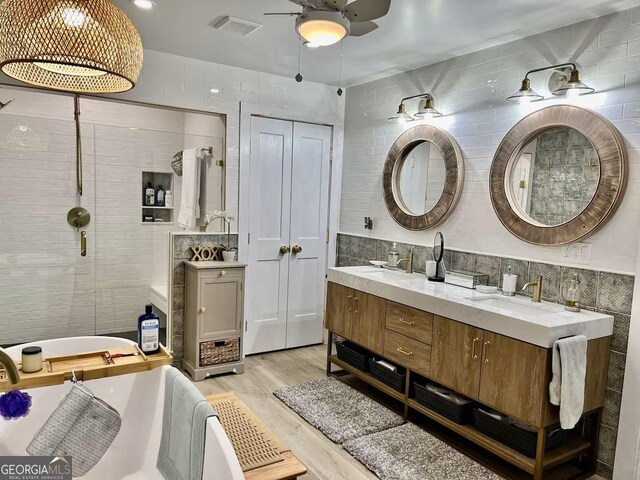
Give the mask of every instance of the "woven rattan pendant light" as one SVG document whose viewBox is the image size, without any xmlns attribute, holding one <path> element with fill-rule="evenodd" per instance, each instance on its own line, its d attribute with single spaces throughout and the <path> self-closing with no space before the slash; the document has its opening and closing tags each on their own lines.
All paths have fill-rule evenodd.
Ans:
<svg viewBox="0 0 640 480">
<path fill-rule="evenodd" d="M 0 67 L 5 74 L 16 79 L 36 86 L 81 93 L 115 93 L 127 91 L 134 87 L 142 67 L 143 51 L 141 39 L 131 20 L 119 9 L 108 0 L 4 0 L 0 6 Z"/>
</svg>

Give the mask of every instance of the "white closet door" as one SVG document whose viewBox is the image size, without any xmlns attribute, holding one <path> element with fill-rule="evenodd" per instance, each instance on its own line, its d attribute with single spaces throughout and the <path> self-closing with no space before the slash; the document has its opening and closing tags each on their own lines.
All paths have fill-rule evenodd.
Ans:
<svg viewBox="0 0 640 480">
<path fill-rule="evenodd" d="M 326 239 L 328 216 L 331 144 L 331 127 L 299 123 L 295 123 L 293 130 L 293 165 L 292 169 L 290 243 L 292 250 L 289 263 L 288 306 L 286 348 L 321 343 L 323 338 L 323 323 L 325 276 L 327 246 Z M 298 246 L 301 250 L 297 254 Z"/>
<path fill-rule="evenodd" d="M 288 272 L 290 254 L 280 254 L 280 246 L 289 246 L 291 193 L 292 122 L 253 117 L 251 123 L 250 192 L 250 235 L 247 292 L 247 331 L 245 337 L 245 353 L 254 353 L 282 349 L 286 346 Z"/>
</svg>

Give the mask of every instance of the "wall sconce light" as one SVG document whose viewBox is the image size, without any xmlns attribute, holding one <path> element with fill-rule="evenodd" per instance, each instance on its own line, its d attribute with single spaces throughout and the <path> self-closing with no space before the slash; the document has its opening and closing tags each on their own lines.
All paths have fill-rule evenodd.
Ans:
<svg viewBox="0 0 640 480">
<path fill-rule="evenodd" d="M 545 99 L 531 88 L 531 83 L 529 77 L 531 74 L 548 70 L 555 70 L 551 78 L 550 85 L 551 93 L 556 96 L 561 96 L 572 97 L 592 93 L 596 91 L 579 80 L 579 72 L 575 63 L 565 63 L 531 70 L 524 77 L 520 90 L 507 98 L 506 101 L 524 104 Z"/>
<path fill-rule="evenodd" d="M 441 117 L 442 113 L 435 109 L 435 103 L 433 97 L 429 95 L 420 101 L 418 113 L 414 114 L 416 118 L 424 118 L 422 119 Z"/>
<path fill-rule="evenodd" d="M 400 123 L 400 124 L 416 120 L 416 118 L 424 119 L 429 118 L 441 117 L 443 114 L 435 109 L 434 99 L 430 93 L 422 93 L 420 94 L 403 98 L 396 114 L 388 118 L 388 121 L 395 123 Z M 406 112 L 405 101 L 409 100 L 419 98 L 421 99 L 418 112 L 413 117 Z"/>
</svg>

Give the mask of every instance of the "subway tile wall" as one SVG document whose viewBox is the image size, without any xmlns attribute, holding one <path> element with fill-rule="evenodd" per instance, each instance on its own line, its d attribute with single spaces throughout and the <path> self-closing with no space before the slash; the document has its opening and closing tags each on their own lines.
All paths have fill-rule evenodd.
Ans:
<svg viewBox="0 0 640 480">
<path fill-rule="evenodd" d="M 542 299 L 546 301 L 562 303 L 570 281 L 577 273 L 580 283 L 581 303 L 584 309 L 610 314 L 614 317 L 614 329 L 609 357 L 609 370 L 600 435 L 601 444 L 598 454 L 598 472 L 607 479 L 612 477 L 626 359 L 634 281 L 632 276 L 523 260 L 500 256 L 484 255 L 455 250 L 445 249 L 444 261 L 447 269 L 465 270 L 488 274 L 490 285 L 501 286 L 502 274 L 510 265 L 514 273 L 518 275 L 518 290 L 535 275 L 541 275 L 543 279 Z M 338 233 L 337 250 L 337 266 L 348 266 L 369 265 L 369 260 L 386 260 L 393 242 L 374 238 Z M 424 273 L 427 260 L 433 259 L 433 248 L 397 241 L 397 247 L 402 259 L 411 250 L 414 255 L 414 272 Z M 531 296 L 531 291 L 519 294 Z"/>
<path fill-rule="evenodd" d="M 582 79 L 596 89 L 597 93 L 570 101 L 577 105 L 593 109 L 610 120 L 623 134 L 629 154 L 629 181 L 625 197 L 615 216 L 599 231 L 584 241 L 591 244 L 591 260 L 586 264 L 573 266 L 634 274 L 640 230 L 640 75 L 640 30 L 637 24 L 640 7 L 541 34 L 349 88 L 346 94 L 345 139 L 341 202 L 340 231 L 390 240 L 398 239 L 420 245 L 431 245 L 436 231 L 410 232 L 398 226 L 388 214 L 384 204 L 381 185 L 383 164 L 388 150 L 399 135 L 414 123 L 397 126 L 385 120 L 396 111 L 402 97 L 429 91 L 434 95 L 437 108 L 446 115 L 430 122 L 454 135 L 462 150 L 466 168 L 465 183 L 460 202 L 450 218 L 440 228 L 452 248 L 491 255 L 505 255 L 556 264 L 570 265 L 563 257 L 561 247 L 540 248 L 521 241 L 509 233 L 494 214 L 489 195 L 489 170 L 497 146 L 510 128 L 527 114 L 542 107 L 563 103 L 567 100 L 554 99 L 523 106 L 506 102 L 505 97 L 517 90 L 524 75 L 530 69 L 568 61 L 578 62 Z M 532 88 L 549 98 L 548 74 L 533 74 Z M 364 216 L 373 217 L 374 229 L 370 233 L 363 229 Z M 417 101 L 408 101 L 407 108 L 410 113 L 417 111 Z"/>
<path fill-rule="evenodd" d="M 170 162 L 174 154 L 194 141 L 213 148 L 219 159 L 223 154 L 224 124 L 222 116 L 189 114 L 166 109 L 155 109 L 89 99 L 81 99 L 84 179 L 83 197 L 76 195 L 75 127 L 73 121 L 73 99 L 68 96 L 17 89 L 2 88 L 1 93 L 15 99 L 0 115 L 0 260 L 0 345 L 68 336 L 119 333 L 136 330 L 136 320 L 150 299 L 150 285 L 167 285 L 169 270 L 169 232 L 180 227 L 173 224 L 142 224 L 142 171 L 171 171 Z M 80 257 L 80 234 L 65 221 L 68 210 L 77 205 L 85 207 L 93 217 L 85 229 L 88 236 L 88 255 Z M 174 176 L 174 200 L 179 205 L 181 179 Z M 221 202 L 218 192 L 217 209 Z"/>
</svg>

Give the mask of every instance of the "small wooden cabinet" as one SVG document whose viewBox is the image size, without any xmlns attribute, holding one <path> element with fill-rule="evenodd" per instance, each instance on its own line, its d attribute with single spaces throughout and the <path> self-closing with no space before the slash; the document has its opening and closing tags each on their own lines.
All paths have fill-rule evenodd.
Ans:
<svg viewBox="0 0 640 480">
<path fill-rule="evenodd" d="M 190 373 L 195 382 L 202 380 L 208 375 L 232 372 L 243 373 L 244 369 L 243 354 L 243 337 L 244 275 L 245 265 L 237 262 L 186 262 L 186 295 L 184 333 L 184 355 L 182 363 L 184 369 Z"/>
</svg>

